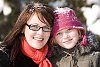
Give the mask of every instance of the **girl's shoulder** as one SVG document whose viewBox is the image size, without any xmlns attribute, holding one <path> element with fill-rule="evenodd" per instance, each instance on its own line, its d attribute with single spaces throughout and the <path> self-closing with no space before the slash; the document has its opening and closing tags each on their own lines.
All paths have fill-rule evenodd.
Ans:
<svg viewBox="0 0 100 67">
<path fill-rule="evenodd" d="M 98 59 L 100 60 L 100 52 L 95 52 L 95 51 L 90 54 L 90 55 L 92 58 L 93 60 L 93 58 Z"/>
<path fill-rule="evenodd" d="M 87 59 L 89 59 L 93 61 L 97 61 L 100 60 L 100 52 L 98 52 L 94 51 L 90 53 L 85 55 L 82 55 L 80 58 L 84 60 Z"/>
</svg>

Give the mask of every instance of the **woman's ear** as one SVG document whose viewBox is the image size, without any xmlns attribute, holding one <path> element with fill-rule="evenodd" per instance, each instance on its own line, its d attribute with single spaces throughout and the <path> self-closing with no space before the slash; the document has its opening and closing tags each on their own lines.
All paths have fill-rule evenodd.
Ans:
<svg viewBox="0 0 100 67">
<path fill-rule="evenodd" d="M 21 35 L 22 35 L 26 34 L 23 32 L 25 32 L 25 28 L 23 28 L 22 32 L 21 30 Z"/>
<path fill-rule="evenodd" d="M 21 32 L 23 35 L 25 31 L 25 30 L 25 26 Z"/>
</svg>

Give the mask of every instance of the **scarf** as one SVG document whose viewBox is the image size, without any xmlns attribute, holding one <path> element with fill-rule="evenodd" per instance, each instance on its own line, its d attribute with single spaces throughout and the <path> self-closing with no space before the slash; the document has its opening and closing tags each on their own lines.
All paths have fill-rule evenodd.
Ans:
<svg viewBox="0 0 100 67">
<path fill-rule="evenodd" d="M 52 65 L 48 59 L 47 60 L 46 55 L 48 51 L 48 45 L 46 45 L 42 48 L 40 49 L 36 49 L 30 46 L 27 42 L 25 38 L 23 38 L 22 41 L 21 49 L 22 53 L 29 57 L 37 64 L 39 64 L 39 67 L 52 67 Z"/>
</svg>

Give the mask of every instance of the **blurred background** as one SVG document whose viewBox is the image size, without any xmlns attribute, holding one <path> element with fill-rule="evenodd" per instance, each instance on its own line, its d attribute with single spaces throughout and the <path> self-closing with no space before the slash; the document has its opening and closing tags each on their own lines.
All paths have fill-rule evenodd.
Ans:
<svg viewBox="0 0 100 67">
<path fill-rule="evenodd" d="M 100 0 L 0 0 L 0 40 L 1 42 L 7 33 L 8 33 L 15 23 L 20 13 L 23 9 L 25 6 L 26 5 L 33 2 L 41 2 L 49 5 L 55 7 L 64 7 L 66 6 L 71 8 L 74 9 L 77 15 L 87 30 L 90 31 L 95 34 L 97 39 L 100 41 L 100 29 L 99 31 L 100 25 L 99 27 L 100 23 Z"/>
</svg>

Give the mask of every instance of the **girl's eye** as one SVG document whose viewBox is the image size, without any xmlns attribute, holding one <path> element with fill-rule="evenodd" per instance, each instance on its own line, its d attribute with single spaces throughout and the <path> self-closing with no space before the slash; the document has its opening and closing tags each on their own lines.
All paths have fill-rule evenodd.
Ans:
<svg viewBox="0 0 100 67">
<path fill-rule="evenodd" d="M 66 30 L 66 33 L 68 33 L 72 31 L 72 29 L 70 28 Z"/>
<path fill-rule="evenodd" d="M 69 28 L 68 31 L 72 30 L 73 29 Z"/>
<path fill-rule="evenodd" d="M 57 35 L 61 35 L 63 33 L 58 32 L 60 33 L 57 33 Z"/>
</svg>

